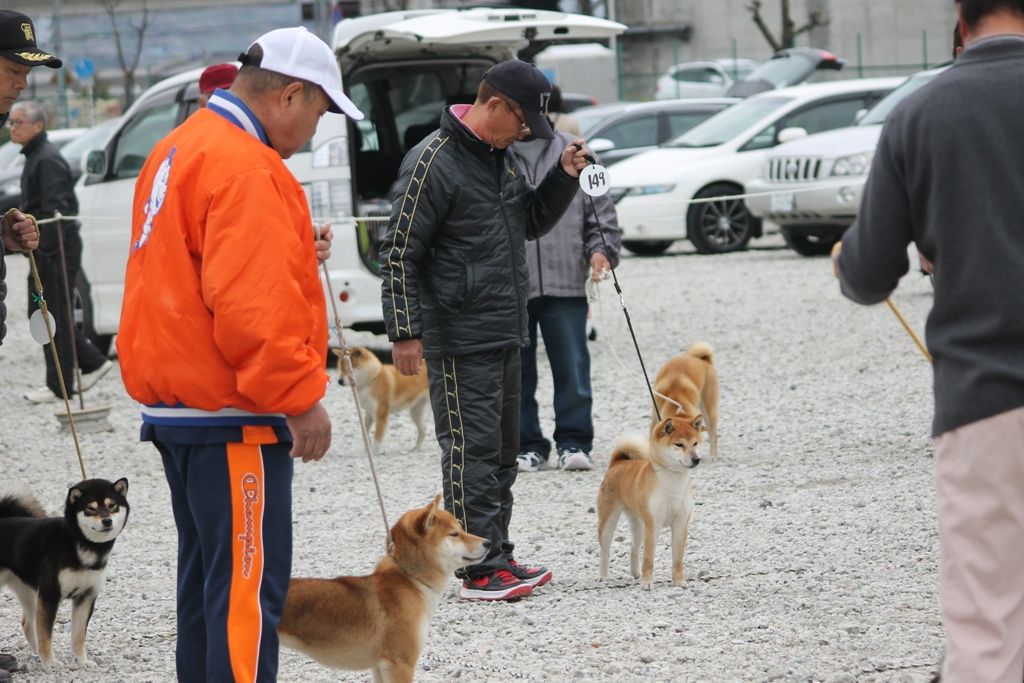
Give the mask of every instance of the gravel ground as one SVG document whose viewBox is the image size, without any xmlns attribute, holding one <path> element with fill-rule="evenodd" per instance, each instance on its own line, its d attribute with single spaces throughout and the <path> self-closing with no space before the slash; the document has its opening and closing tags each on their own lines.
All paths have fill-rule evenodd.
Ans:
<svg viewBox="0 0 1024 683">
<path fill-rule="evenodd" d="M 453 579 L 432 625 L 416 677 L 421 681 L 866 681 L 926 681 L 941 657 L 942 631 L 937 605 L 937 543 L 932 466 L 930 369 L 886 307 L 861 308 L 842 299 L 826 260 L 799 257 L 770 236 L 745 253 L 700 257 L 681 242 L 659 259 L 626 257 L 618 273 L 650 374 L 668 357 L 700 339 L 712 343 L 721 383 L 720 458 L 694 470 L 696 509 L 687 550 L 685 587 L 671 586 L 667 531 L 658 538 L 654 590 L 644 593 L 628 574 L 628 531 L 621 521 L 608 584 L 598 584 L 595 498 L 613 440 L 622 433 L 644 431 L 650 407 L 616 295 L 608 284 L 595 311 L 600 337 L 592 344 L 596 470 L 584 473 L 542 472 L 520 476 L 512 531 L 520 559 L 550 564 L 556 579 L 533 596 L 515 604 L 459 603 Z M 89 476 L 130 479 L 131 518 L 113 553 L 87 641 L 97 669 L 72 673 L 68 606 L 59 614 L 55 650 L 66 669 L 57 675 L 33 671 L 15 674 L 16 683 L 171 681 L 174 670 L 175 531 L 159 458 L 154 449 L 137 441 L 139 416 L 114 372 L 87 395 L 89 406 L 110 405 L 114 431 L 81 436 Z M 368 573 L 382 551 L 383 529 L 348 390 L 333 383 L 325 400 L 335 420 L 335 445 L 325 461 L 295 468 L 295 572 L 309 577 Z M 9 339 L 0 350 L 4 414 L 0 436 L 2 482 L 28 485 L 55 514 L 67 488 L 80 478 L 71 438 L 59 432 L 52 407 L 31 407 L 20 395 L 43 382 L 41 353 L 29 336 L 24 311 L 26 263 L 10 258 Z M 404 415 L 392 424 L 377 464 L 390 518 L 427 502 L 440 488 L 436 446 L 409 453 L 416 433 Z M 368 673 L 329 672 L 301 655 L 284 651 L 281 660 L 281 682 L 369 681 Z M 921 331 L 932 296 L 928 281 L 916 274 L 906 277 L 895 298 L 912 325 Z M 10 591 L 0 593 L 0 649 L 28 658 Z M 541 396 L 550 396 L 550 375 L 542 369 Z"/>
</svg>

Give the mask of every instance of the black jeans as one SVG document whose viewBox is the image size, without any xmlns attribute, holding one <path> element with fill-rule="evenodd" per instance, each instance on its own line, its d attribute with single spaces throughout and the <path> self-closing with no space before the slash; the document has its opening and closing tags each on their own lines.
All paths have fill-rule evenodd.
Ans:
<svg viewBox="0 0 1024 683">
<path fill-rule="evenodd" d="M 59 255 L 46 256 L 36 253 L 36 262 L 48 310 L 55 320 L 54 336 L 64 382 L 70 397 L 75 385 L 74 360 L 71 335 L 66 333 L 69 326 L 67 300 L 65 296 L 65 282 Z M 74 340 L 78 358 L 78 364 L 84 374 L 96 370 L 106 361 L 106 357 L 97 349 L 76 324 L 74 330 Z M 65 231 L 65 250 L 67 289 L 74 297 L 74 289 L 81 261 L 82 243 L 77 231 Z M 49 343 L 42 348 L 46 370 L 46 385 L 57 397 L 61 396 L 57 373 Z M 28 313 L 30 317 L 39 307 L 34 281 L 30 273 L 28 280 Z"/>
<path fill-rule="evenodd" d="M 491 541 L 489 554 L 482 562 L 456 573 L 472 579 L 506 568 L 513 557 L 514 544 L 508 538 L 513 502 L 512 488 L 518 473 L 517 455 L 519 449 L 520 351 L 516 346 L 507 348 L 428 360 L 430 395 L 435 421 L 435 428 L 442 455 L 442 475 L 445 506 L 459 521 L 465 530 Z"/>
</svg>

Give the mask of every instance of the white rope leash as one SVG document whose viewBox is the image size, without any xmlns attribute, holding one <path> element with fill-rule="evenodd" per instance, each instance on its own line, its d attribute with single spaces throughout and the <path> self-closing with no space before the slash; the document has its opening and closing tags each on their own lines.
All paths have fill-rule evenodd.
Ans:
<svg viewBox="0 0 1024 683">
<path fill-rule="evenodd" d="M 686 200 L 683 204 L 687 206 L 692 205 L 761 197 L 802 194 L 821 190 L 836 189 L 850 186 L 852 182 L 837 182 L 825 184 L 815 184 L 809 187 L 799 187 L 783 190 L 727 195 L 705 198 Z M 63 220 L 121 221 L 131 220 L 131 216 L 91 216 L 85 215 L 69 216 L 62 216 Z M 350 219 L 357 222 L 385 222 L 390 220 L 390 216 L 354 216 Z M 677 206 L 681 203 L 674 201 L 660 201 L 654 200 L 648 202 L 648 206 L 668 205 Z M 321 223 L 327 221 L 336 220 L 340 217 L 329 218 L 314 217 L 314 223 Z M 55 222 L 56 218 L 37 220 L 38 225 Z"/>
</svg>

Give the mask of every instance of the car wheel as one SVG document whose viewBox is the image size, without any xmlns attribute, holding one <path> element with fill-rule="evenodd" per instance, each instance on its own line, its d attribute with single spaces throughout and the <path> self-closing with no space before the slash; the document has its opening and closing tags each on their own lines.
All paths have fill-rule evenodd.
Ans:
<svg viewBox="0 0 1024 683">
<path fill-rule="evenodd" d="M 645 241 L 635 240 L 625 240 L 622 245 L 629 251 L 639 256 L 655 256 L 660 255 L 666 251 L 672 243 L 672 240 L 649 240 Z"/>
<path fill-rule="evenodd" d="M 111 347 L 112 335 L 98 334 L 93 325 L 93 315 L 91 295 L 91 286 L 83 272 L 79 270 L 75 283 L 75 287 L 72 293 L 73 313 L 76 326 L 85 334 L 101 353 L 108 356 Z"/>
<path fill-rule="evenodd" d="M 687 223 L 688 237 L 699 254 L 717 254 L 738 251 L 745 249 L 756 229 L 756 220 L 750 213 L 742 199 L 723 199 L 716 201 L 691 204 L 687 214 Z M 730 184 L 720 183 L 711 185 L 698 192 L 694 199 L 704 199 L 716 197 L 726 197 L 742 194 L 742 189 Z"/>
<path fill-rule="evenodd" d="M 780 231 L 785 242 L 791 249 L 804 256 L 821 256 L 830 254 L 832 247 L 841 238 L 833 236 L 820 236 L 803 234 L 785 226 L 781 226 Z"/>
</svg>

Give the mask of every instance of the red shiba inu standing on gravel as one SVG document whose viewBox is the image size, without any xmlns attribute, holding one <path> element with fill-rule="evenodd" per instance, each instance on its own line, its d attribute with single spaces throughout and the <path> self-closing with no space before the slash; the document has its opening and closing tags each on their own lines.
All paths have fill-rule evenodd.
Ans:
<svg viewBox="0 0 1024 683">
<path fill-rule="evenodd" d="M 663 419 L 652 431 L 649 442 L 636 438 L 623 438 L 616 442 L 608 468 L 600 487 L 598 501 L 600 560 L 600 579 L 607 579 L 611 542 L 621 513 L 625 512 L 632 535 L 630 566 L 632 576 L 641 578 L 641 589 L 650 590 L 653 582 L 654 549 L 658 532 L 668 526 L 672 533 L 673 583 L 678 586 L 684 583 L 684 556 L 689 524 L 693 508 L 692 489 L 689 473 L 700 461 L 696 451 L 702 440 L 703 420 L 701 415 L 687 416 L 676 414 Z M 641 539 L 643 548 L 642 573 L 639 562 Z"/>
<path fill-rule="evenodd" d="M 684 353 L 671 357 L 658 372 L 655 379 L 654 390 L 660 415 L 664 417 L 680 410 L 687 415 L 703 414 L 709 436 L 712 463 L 717 460 L 718 440 L 717 430 L 718 416 L 719 388 L 716 370 L 713 363 L 713 350 L 707 342 L 696 342 Z M 658 420 L 658 415 L 652 412 L 652 429 Z"/>
<path fill-rule="evenodd" d="M 402 376 L 392 364 L 384 364 L 371 350 L 361 347 L 351 348 L 350 357 L 360 402 L 365 409 L 364 420 L 367 431 L 374 427 L 374 450 L 379 453 L 390 415 L 408 409 L 417 429 L 416 451 L 421 447 L 426 433 L 424 419 L 430 407 L 427 370 L 425 362 L 417 375 Z M 332 351 L 338 357 L 339 371 L 343 373 L 343 353 L 337 348 Z"/>
<path fill-rule="evenodd" d="M 279 631 L 281 645 L 305 653 L 327 667 L 351 670 L 371 669 L 375 683 L 405 683 L 413 681 L 416 664 L 425 642 L 431 618 L 448 581 L 456 569 L 478 563 L 486 556 L 491 541 L 464 532 L 455 517 L 442 508 L 440 494 L 426 507 L 406 512 L 391 529 L 395 548 L 380 561 L 370 576 L 328 579 L 293 578 L 290 583 Z"/>
</svg>

